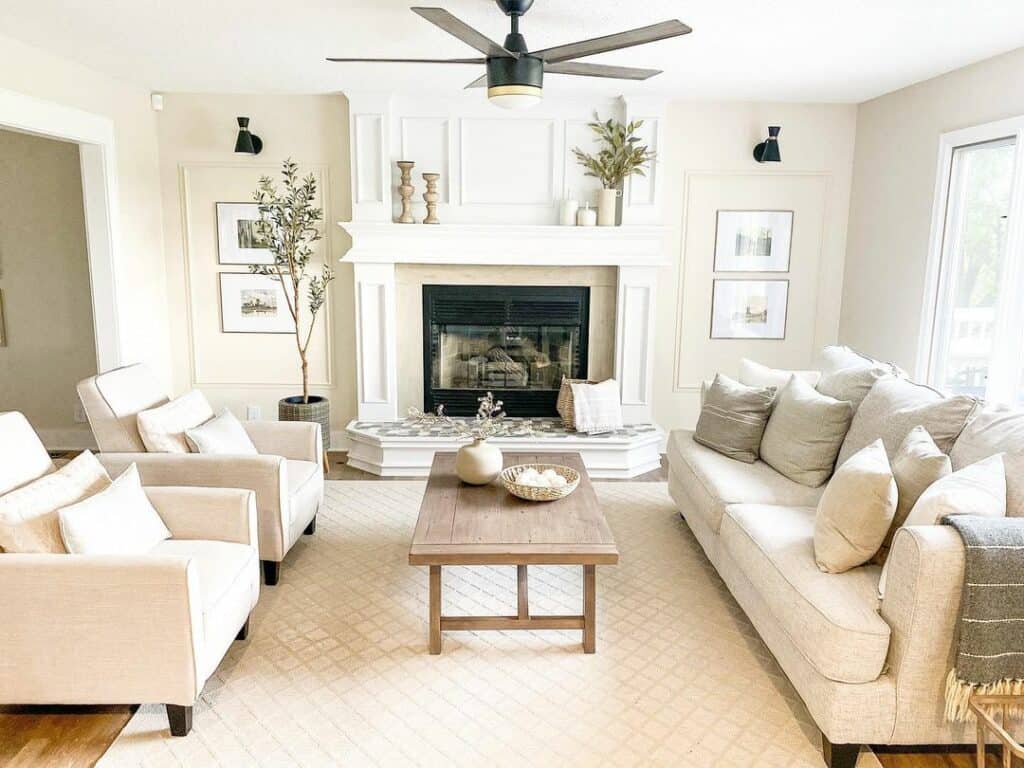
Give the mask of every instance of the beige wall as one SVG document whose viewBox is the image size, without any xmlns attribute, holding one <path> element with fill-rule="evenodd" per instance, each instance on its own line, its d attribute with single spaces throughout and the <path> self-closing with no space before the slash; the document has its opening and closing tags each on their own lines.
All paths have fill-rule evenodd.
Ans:
<svg viewBox="0 0 1024 768">
<path fill-rule="evenodd" d="M 218 273 L 248 271 L 243 267 L 218 264 L 215 203 L 250 201 L 260 175 L 279 176 L 280 162 L 289 156 L 317 178 L 324 215 L 324 240 L 318 244 L 316 260 L 330 259 L 337 275 L 327 307 L 317 322 L 310 351 L 311 392 L 331 398 L 333 429 L 340 429 L 355 415 L 354 346 L 351 267 L 337 262 L 350 243 L 335 222 L 350 218 L 347 103 L 342 96 L 267 96 L 167 94 L 158 122 L 168 294 L 172 337 L 173 389 L 175 395 L 194 386 L 203 390 L 215 408 L 227 407 L 243 418 L 249 405 L 259 406 L 264 419 L 276 419 L 278 398 L 300 393 L 299 362 L 293 335 L 222 333 Z M 233 154 L 237 115 L 249 115 L 253 132 L 264 140 L 264 150 L 258 157 Z"/>
<path fill-rule="evenodd" d="M 835 341 L 838 331 L 856 117 L 855 105 L 828 105 L 682 102 L 669 105 L 666 144 L 659 171 L 669 182 L 664 203 L 664 221 L 671 228 L 670 245 L 671 266 L 664 269 L 658 296 L 654 390 L 654 420 L 665 428 L 692 427 L 699 412 L 699 383 L 717 371 L 736 376 L 740 357 L 747 356 L 768 365 L 790 368 L 810 367 L 822 345 Z M 713 274 L 714 240 L 717 209 L 758 209 L 794 210 L 791 269 L 789 274 Z M 785 341 L 710 340 L 712 279 L 717 278 L 790 279 L 787 332 Z M 751 157 L 752 147 L 763 139 L 769 124 L 781 125 L 780 145 L 783 163 L 759 166 Z"/>
<path fill-rule="evenodd" d="M 109 118 L 114 125 L 119 211 L 120 260 L 115 268 L 119 279 L 117 290 L 123 329 L 122 348 L 126 362 L 145 360 L 154 366 L 159 375 L 169 380 L 168 335 L 155 119 L 146 89 L 118 81 L 74 63 L 0 35 L 0 88 Z"/>
<path fill-rule="evenodd" d="M 859 106 L 856 151 L 840 338 L 846 343 L 914 371 L 917 360 L 936 173 L 939 135 L 945 132 L 1024 114 L 1024 48 L 882 96 Z"/>
<path fill-rule="evenodd" d="M 75 424 L 75 383 L 97 371 L 78 145 L 0 129 L 0 279 L 7 344 L 0 347 L 0 410 L 22 410 L 50 448 L 73 447 L 88 441 L 88 428 Z"/>
</svg>

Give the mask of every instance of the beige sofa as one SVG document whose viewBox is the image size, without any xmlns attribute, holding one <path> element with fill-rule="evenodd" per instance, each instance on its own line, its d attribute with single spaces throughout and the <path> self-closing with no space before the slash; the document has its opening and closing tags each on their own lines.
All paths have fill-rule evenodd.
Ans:
<svg viewBox="0 0 1024 768">
<path fill-rule="evenodd" d="M 974 725 L 948 723 L 944 716 L 945 679 L 953 665 L 954 637 L 964 566 L 963 544 L 955 530 L 942 526 L 901 528 L 893 539 L 885 598 L 878 600 L 879 567 L 868 565 L 839 574 L 825 574 L 816 567 L 813 548 L 814 509 L 824 489 L 798 485 L 762 462 L 746 465 L 697 444 L 691 431 L 679 430 L 669 435 L 669 491 L 692 532 L 806 704 L 822 733 L 826 764 L 835 768 L 854 765 L 859 744 L 931 745 L 971 743 L 975 737 Z M 1024 461 L 1008 462 L 1008 514 L 1024 516 L 1024 478 L 1017 477 Z M 1024 441 L 1001 445 L 1003 432 L 993 426 L 988 455 L 1004 451 L 1024 453 Z"/>
<path fill-rule="evenodd" d="M 78 384 L 78 391 L 100 451 L 98 458 L 113 476 L 136 462 L 143 485 L 168 485 L 243 488 L 256 493 L 260 554 L 266 583 L 271 586 L 278 582 L 281 562 L 300 536 L 315 532 L 316 516 L 323 499 L 322 445 L 319 424 L 300 422 L 247 421 L 241 422 L 260 455 L 250 456 L 162 453 L 147 453 L 137 427 L 137 413 L 167 403 L 167 396 L 145 365 L 131 365 L 91 377 Z"/>
<path fill-rule="evenodd" d="M 146 554 L 132 556 L 0 553 L 0 704 L 107 704 L 156 702 L 166 704 L 172 734 L 182 736 L 191 728 L 192 705 L 234 640 L 246 638 L 249 616 L 260 594 L 254 494 L 245 490 L 150 487 L 145 492 L 173 536 Z M 8 493 L 55 469 L 33 429 L 19 412 L 0 413 L 0 494 Z"/>
</svg>

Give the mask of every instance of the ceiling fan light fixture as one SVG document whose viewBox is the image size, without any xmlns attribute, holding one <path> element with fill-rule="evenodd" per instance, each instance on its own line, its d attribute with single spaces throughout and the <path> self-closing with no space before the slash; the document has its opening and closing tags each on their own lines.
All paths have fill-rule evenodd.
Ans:
<svg viewBox="0 0 1024 768">
<path fill-rule="evenodd" d="M 538 105 L 542 100 L 542 87 L 527 85 L 505 85 L 489 87 L 487 91 L 489 102 L 504 109 L 517 110 L 525 109 Z"/>
</svg>

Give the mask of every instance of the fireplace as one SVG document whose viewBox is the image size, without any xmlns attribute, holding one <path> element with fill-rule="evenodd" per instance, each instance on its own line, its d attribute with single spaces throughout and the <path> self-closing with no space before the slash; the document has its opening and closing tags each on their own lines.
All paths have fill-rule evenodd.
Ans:
<svg viewBox="0 0 1024 768">
<path fill-rule="evenodd" d="M 513 416 L 555 416 L 557 396 L 562 377 L 586 378 L 588 367 L 588 344 L 590 291 L 589 287 L 423 285 L 424 409 L 430 411 L 443 403 L 448 414 L 464 416 L 475 414 L 480 396 L 489 391 L 504 402 L 506 412 Z"/>
</svg>

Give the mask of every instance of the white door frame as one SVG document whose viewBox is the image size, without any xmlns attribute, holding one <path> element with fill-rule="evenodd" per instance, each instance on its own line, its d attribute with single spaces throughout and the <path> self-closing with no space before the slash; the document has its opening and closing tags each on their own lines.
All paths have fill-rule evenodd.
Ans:
<svg viewBox="0 0 1024 768">
<path fill-rule="evenodd" d="M 16 92 L 0 89 L 0 127 L 50 138 L 78 143 L 80 150 L 80 160 L 97 363 L 97 371 L 108 370 L 122 365 L 122 336 L 117 298 L 119 257 L 118 236 L 119 214 L 114 130 L 113 123 L 109 118 L 54 103 L 36 99 Z"/>
</svg>

